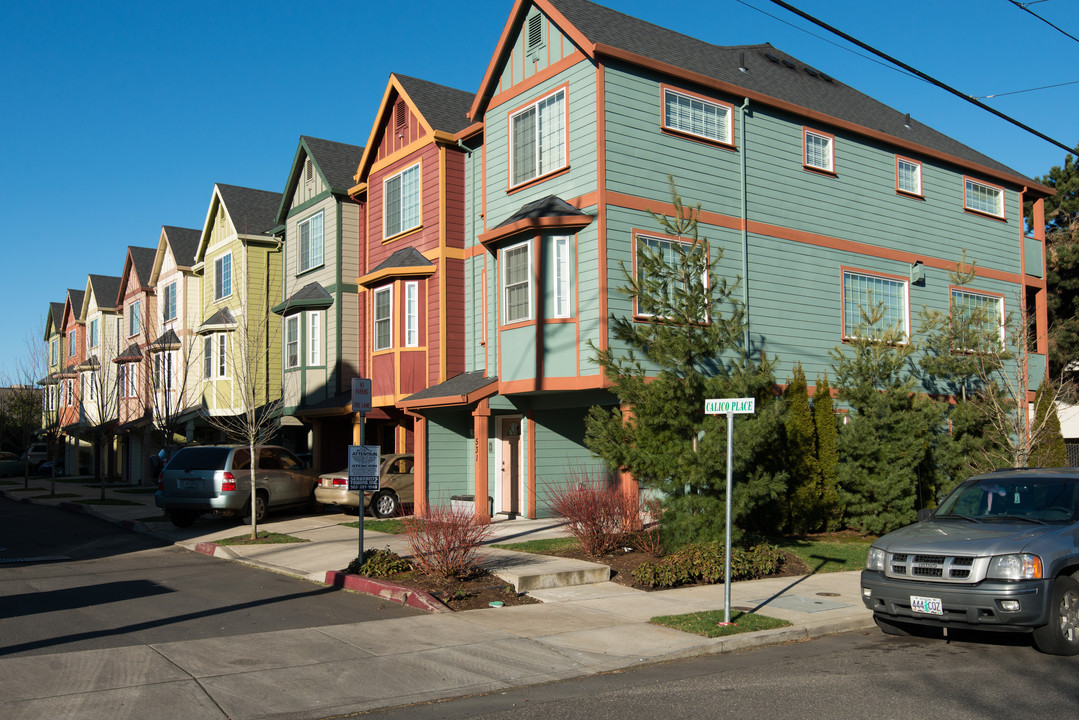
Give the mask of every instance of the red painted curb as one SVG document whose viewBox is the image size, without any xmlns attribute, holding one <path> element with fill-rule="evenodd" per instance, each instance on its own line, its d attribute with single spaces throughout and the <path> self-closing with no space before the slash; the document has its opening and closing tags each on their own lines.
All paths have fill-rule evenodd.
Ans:
<svg viewBox="0 0 1079 720">
<path fill-rule="evenodd" d="M 214 556 L 216 549 L 219 546 L 215 543 L 205 542 L 200 542 L 195 545 L 194 550 L 200 553 Z"/>
<path fill-rule="evenodd" d="M 330 586 L 342 588 L 374 596 L 430 612 L 452 612 L 448 607 L 429 594 L 409 587 L 386 581 L 335 571 L 327 571 L 325 578 L 325 583 Z"/>
</svg>

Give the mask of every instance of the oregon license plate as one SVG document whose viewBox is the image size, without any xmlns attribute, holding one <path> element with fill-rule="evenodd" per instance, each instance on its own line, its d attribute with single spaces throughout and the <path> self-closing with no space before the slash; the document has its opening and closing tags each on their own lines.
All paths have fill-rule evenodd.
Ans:
<svg viewBox="0 0 1079 720">
<path fill-rule="evenodd" d="M 911 610 L 916 613 L 939 615 L 943 614 L 942 600 L 938 598 L 915 596 L 910 596 Z"/>
<path fill-rule="evenodd" d="M 202 480 L 198 479 L 184 479 L 180 481 L 180 489 L 201 489 L 202 485 Z"/>
</svg>

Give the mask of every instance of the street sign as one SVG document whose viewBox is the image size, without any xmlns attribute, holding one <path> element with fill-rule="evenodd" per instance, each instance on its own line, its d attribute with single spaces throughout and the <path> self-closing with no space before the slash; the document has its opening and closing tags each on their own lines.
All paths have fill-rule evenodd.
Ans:
<svg viewBox="0 0 1079 720">
<path fill-rule="evenodd" d="M 730 413 L 739 414 L 751 414 L 755 413 L 755 398 L 745 398 L 709 399 L 705 399 L 705 414 L 726 414 Z"/>
<path fill-rule="evenodd" d="M 349 445 L 348 480 L 348 490 L 355 491 L 373 492 L 380 489 L 379 475 L 380 453 L 380 446 L 356 445 Z"/>
<path fill-rule="evenodd" d="M 353 412 L 363 414 L 370 413 L 372 409 L 372 381 L 368 378 L 353 378 L 351 386 L 351 403 Z"/>
</svg>

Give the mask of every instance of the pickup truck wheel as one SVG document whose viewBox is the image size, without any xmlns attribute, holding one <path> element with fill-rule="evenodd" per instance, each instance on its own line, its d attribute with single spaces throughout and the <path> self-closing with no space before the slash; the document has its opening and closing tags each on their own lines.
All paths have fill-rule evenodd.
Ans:
<svg viewBox="0 0 1079 720">
<path fill-rule="evenodd" d="M 887 635 L 898 636 L 908 636 L 912 634 L 912 629 L 908 624 L 883 618 L 879 614 L 874 614 L 873 619 L 881 631 Z"/>
<path fill-rule="evenodd" d="M 1062 576 L 1053 581 L 1050 592 L 1050 622 L 1046 625 L 1033 630 L 1033 643 L 1038 650 L 1047 654 L 1062 655 L 1079 655 L 1079 582 L 1068 576 Z"/>
</svg>

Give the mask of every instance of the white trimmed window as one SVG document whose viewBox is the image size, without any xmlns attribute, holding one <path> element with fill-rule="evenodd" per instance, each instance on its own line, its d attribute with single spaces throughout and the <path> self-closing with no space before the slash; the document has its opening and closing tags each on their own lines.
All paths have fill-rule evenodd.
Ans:
<svg viewBox="0 0 1079 720">
<path fill-rule="evenodd" d="M 58 361 L 58 349 L 59 347 L 58 342 L 58 338 L 53 338 L 50 343 L 49 365 L 55 365 Z"/>
<path fill-rule="evenodd" d="M 308 359 L 307 366 L 318 366 L 322 365 L 322 339 L 321 322 L 322 314 L 318 311 L 314 311 L 307 314 L 307 326 L 308 336 L 307 341 Z"/>
<path fill-rule="evenodd" d="M 667 89 L 664 93 L 664 126 L 670 129 L 727 144 L 732 144 L 732 128 L 731 124 L 732 106 L 711 102 L 682 93 Z"/>
<path fill-rule="evenodd" d="M 297 227 L 299 238 L 299 265 L 298 272 L 302 273 L 323 264 L 323 211 L 319 212 L 299 223 Z"/>
<path fill-rule="evenodd" d="M 208 335 L 203 338 L 203 375 L 205 379 L 212 379 L 214 366 L 213 361 L 213 336 Z"/>
<path fill-rule="evenodd" d="M 286 369 L 292 369 L 299 366 L 300 346 L 300 332 L 299 325 L 300 319 L 298 315 L 293 315 L 286 318 L 286 328 L 285 363 Z"/>
<path fill-rule="evenodd" d="M 99 319 L 96 318 L 89 321 L 87 328 L 86 342 L 88 349 L 96 349 L 99 345 Z"/>
<path fill-rule="evenodd" d="M 77 328 L 72 328 L 68 342 L 68 357 L 73 358 L 76 354 L 77 332 Z"/>
<path fill-rule="evenodd" d="M 572 316 L 571 303 L 571 265 L 570 261 L 571 237 L 567 236 L 555 236 L 554 241 L 554 261 L 553 266 L 554 288 L 554 318 L 566 318 Z"/>
<path fill-rule="evenodd" d="M 919 196 L 922 196 L 922 165 L 920 163 L 900 157 L 896 157 L 896 181 L 897 189 L 901 192 Z"/>
<path fill-rule="evenodd" d="M 958 337 L 954 339 L 955 350 L 970 350 L 984 346 L 983 339 L 998 338 L 1002 347 L 1005 342 L 1005 322 L 1003 298 L 999 296 L 952 288 L 950 298 L 953 314 L 956 319 L 960 335 L 972 332 L 976 337 Z"/>
<path fill-rule="evenodd" d="M 374 291 L 374 350 L 384 350 L 392 347 L 392 286 L 387 286 Z"/>
<path fill-rule="evenodd" d="M 162 293 L 162 318 L 165 323 L 176 319 L 177 315 L 177 283 L 174 281 L 165 286 Z"/>
<path fill-rule="evenodd" d="M 391 237 L 417 227 L 421 224 L 420 219 L 420 165 L 416 164 L 387 179 L 384 183 L 384 237 Z"/>
<path fill-rule="evenodd" d="M 636 236 L 636 254 L 637 266 L 636 271 L 639 285 L 643 288 L 659 280 L 658 291 L 664 298 L 656 304 L 643 295 L 637 297 L 637 315 L 647 317 L 657 315 L 663 306 L 672 307 L 676 305 L 676 292 L 685 290 L 680 269 L 687 260 L 683 254 L 689 251 L 688 243 L 680 241 L 644 236 Z M 663 277 L 655 278 L 646 277 L 649 267 L 654 267 L 648 255 L 652 256 L 661 263 L 660 271 L 664 273 Z M 706 269 L 702 269 L 702 283 L 707 284 Z"/>
<path fill-rule="evenodd" d="M 828 172 L 834 172 L 834 141 L 831 135 L 804 129 L 804 165 L 807 167 Z"/>
<path fill-rule="evenodd" d="M 127 363 L 119 363 L 117 369 L 117 383 L 118 397 L 123 398 L 127 397 L 128 386 L 127 381 Z"/>
<path fill-rule="evenodd" d="M 843 272 L 844 337 L 853 338 L 865 324 L 863 313 L 869 314 L 879 305 L 883 310 L 883 316 L 880 321 L 880 329 L 898 329 L 905 337 L 909 337 L 909 289 L 907 281 L 893 278 L 848 271 Z"/>
<path fill-rule="evenodd" d="M 217 335 L 216 348 L 217 352 L 216 362 L 217 366 L 217 376 L 223 378 L 227 376 L 227 336 L 224 332 Z"/>
<path fill-rule="evenodd" d="M 140 318 L 139 314 L 140 308 L 140 302 L 134 301 L 128 307 L 128 336 L 133 337 L 138 335 L 140 331 Z"/>
<path fill-rule="evenodd" d="M 965 182 L 965 190 L 964 195 L 965 205 L 967 209 L 1003 218 L 1004 214 L 1003 196 L 1004 192 L 1002 188 L 978 182 L 967 178 Z"/>
<path fill-rule="evenodd" d="M 203 341 L 203 370 L 204 378 L 208 380 L 218 378 L 224 378 L 227 374 L 227 333 L 219 333 L 214 335 L 207 335 Z"/>
<path fill-rule="evenodd" d="M 419 282 L 412 281 L 405 283 L 405 347 L 417 347 L 419 344 L 419 310 L 418 306 L 419 294 Z"/>
<path fill-rule="evenodd" d="M 231 253 L 225 255 L 214 260 L 214 300 L 217 301 L 231 296 L 232 292 Z"/>
<path fill-rule="evenodd" d="M 139 368 L 138 364 L 130 364 L 127 371 L 128 389 L 128 397 L 138 397 L 138 380 L 139 376 L 138 369 Z"/>
<path fill-rule="evenodd" d="M 558 90 L 510 116 L 509 127 L 511 151 L 511 185 L 521 184 L 564 167 L 568 164 L 566 153 L 565 102 L 565 90 Z"/>
<path fill-rule="evenodd" d="M 86 397 L 88 402 L 97 402 L 97 377 L 95 372 L 89 372 L 84 375 L 84 387 L 86 390 Z"/>
<path fill-rule="evenodd" d="M 508 324 L 532 319 L 532 278 L 531 241 L 502 249 L 501 256 L 503 297 L 502 324 Z"/>
</svg>

